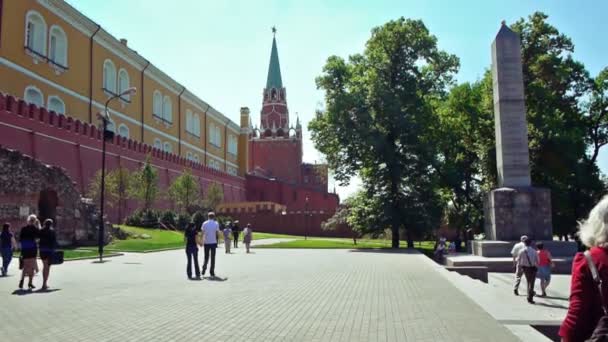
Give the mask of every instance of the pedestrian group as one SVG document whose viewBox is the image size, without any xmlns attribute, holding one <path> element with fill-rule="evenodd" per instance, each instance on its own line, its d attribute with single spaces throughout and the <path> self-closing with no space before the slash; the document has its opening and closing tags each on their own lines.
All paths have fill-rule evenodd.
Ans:
<svg viewBox="0 0 608 342">
<path fill-rule="evenodd" d="M 210 276 L 215 279 L 215 266 L 216 250 L 218 246 L 218 236 L 222 234 L 226 254 L 231 254 L 231 247 L 238 248 L 238 240 L 240 233 L 238 221 L 233 222 L 227 222 L 222 230 L 213 212 L 209 212 L 207 220 L 202 224 L 200 228 L 196 227 L 194 223 L 189 224 L 184 234 L 184 238 L 186 243 L 187 267 L 186 274 L 189 279 L 199 279 L 204 276 L 209 266 Z M 250 253 L 250 245 L 253 238 L 253 231 L 249 223 L 243 231 L 243 242 L 246 247 L 246 253 Z M 198 254 L 199 247 L 203 247 L 204 257 L 203 265 L 199 269 Z"/>
</svg>

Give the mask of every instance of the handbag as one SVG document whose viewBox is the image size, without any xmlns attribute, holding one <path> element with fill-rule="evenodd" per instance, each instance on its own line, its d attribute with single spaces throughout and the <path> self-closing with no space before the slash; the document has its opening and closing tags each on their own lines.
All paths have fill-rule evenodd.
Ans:
<svg viewBox="0 0 608 342">
<path fill-rule="evenodd" d="M 58 265 L 63 264 L 64 260 L 64 252 L 62 251 L 54 251 L 51 256 L 50 264 L 53 265 Z"/>
<path fill-rule="evenodd" d="M 603 282 L 599 275 L 597 268 L 591 257 L 590 251 L 586 251 L 584 254 L 592 276 L 593 280 L 596 285 L 598 289 L 599 294 L 602 307 L 603 314 L 601 318 L 598 322 L 590 338 L 585 341 L 589 342 L 608 342 L 608 309 L 605 304 L 604 299 L 605 298 L 603 290 Z"/>
<path fill-rule="evenodd" d="M 527 252 L 528 248 L 527 247 L 524 251 L 525 254 L 530 266 L 529 267 L 530 268 L 534 270 L 535 272 L 539 269 L 535 266 L 531 266 L 532 265 L 531 261 Z"/>
</svg>

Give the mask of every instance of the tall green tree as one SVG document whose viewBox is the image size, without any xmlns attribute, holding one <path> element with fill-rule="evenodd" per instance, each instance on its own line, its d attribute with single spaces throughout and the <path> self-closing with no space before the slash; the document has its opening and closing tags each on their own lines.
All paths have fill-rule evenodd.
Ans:
<svg viewBox="0 0 608 342">
<path fill-rule="evenodd" d="M 199 204 L 200 200 L 200 184 L 197 178 L 191 174 L 190 170 L 186 169 L 182 174 L 173 181 L 168 190 L 168 198 L 175 203 L 180 213 L 184 213 L 192 214 L 190 211 L 192 207 Z"/>
<path fill-rule="evenodd" d="M 221 186 L 217 183 L 213 182 L 208 186 L 206 194 L 204 201 L 204 206 L 212 210 L 216 210 L 217 206 L 223 201 L 223 190 Z"/>
<path fill-rule="evenodd" d="M 126 202 L 129 198 L 128 187 L 130 180 L 130 173 L 128 169 L 121 166 L 108 172 L 105 177 L 105 199 L 107 207 L 118 207 L 118 211 L 119 221 L 122 221 L 122 216 Z M 89 185 L 87 196 L 93 199 L 95 203 L 99 203 L 100 199 L 101 179 L 101 171 L 98 171 Z"/>
<path fill-rule="evenodd" d="M 151 164 L 151 158 L 149 154 L 140 170 L 134 173 L 131 178 L 129 189 L 129 193 L 131 197 L 137 199 L 142 202 L 143 208 L 146 211 L 151 209 L 159 194 L 158 177 L 158 172 Z"/>
<path fill-rule="evenodd" d="M 459 64 L 457 57 L 437 49 L 437 38 L 431 34 L 422 21 L 401 18 L 374 29 L 363 53 L 350 56 L 348 61 L 336 56 L 329 57 L 323 69 L 323 74 L 317 78 L 317 86 L 325 91 L 326 110 L 319 113 L 309 125 L 313 140 L 318 150 L 325 154 L 329 165 L 335 172 L 335 179 L 346 184 L 353 175 L 359 174 L 366 185 L 367 195 L 373 194 L 381 207 L 380 211 L 390 222 L 392 233 L 392 247 L 399 247 L 400 229 L 404 228 L 409 233 L 419 225 L 407 221 L 407 211 L 426 207 L 423 201 L 436 199 L 435 188 L 429 189 L 436 181 L 432 166 L 436 156 L 427 131 L 433 118 L 431 101 L 445 93 L 447 87 L 452 81 Z M 408 237 L 408 245 L 413 246 L 413 240 Z"/>
</svg>

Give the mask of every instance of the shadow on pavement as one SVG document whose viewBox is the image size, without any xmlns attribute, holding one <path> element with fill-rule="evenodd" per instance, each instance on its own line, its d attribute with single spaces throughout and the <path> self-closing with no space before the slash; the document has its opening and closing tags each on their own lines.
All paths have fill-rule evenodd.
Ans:
<svg viewBox="0 0 608 342">
<path fill-rule="evenodd" d="M 556 325 L 532 325 L 532 329 L 533 328 L 548 338 L 552 341 L 558 342 L 562 340 L 561 339 L 558 334 L 559 334 L 559 330 L 560 326 Z"/>
<path fill-rule="evenodd" d="M 537 300 L 536 305 L 538 305 L 553 308 L 557 308 L 567 310 L 568 308 L 569 307 L 561 305 L 538 302 Z"/>
<path fill-rule="evenodd" d="M 223 278 L 215 276 L 212 276 L 208 277 L 203 277 L 203 279 L 211 281 L 217 281 L 221 282 L 226 281 L 228 280 L 227 276 L 226 278 Z"/>
<path fill-rule="evenodd" d="M 569 301 L 569 298 L 561 297 L 547 296 L 542 298 L 551 299 L 558 300 Z"/>
<path fill-rule="evenodd" d="M 419 251 L 415 249 L 403 248 L 396 249 L 390 248 L 363 248 L 359 249 L 350 249 L 349 252 L 362 253 L 372 253 L 395 254 L 414 254 L 421 255 L 423 254 Z"/>
<path fill-rule="evenodd" d="M 45 294 L 59 291 L 62 289 L 48 289 L 44 290 L 40 289 L 35 291 L 23 289 L 18 289 L 14 291 L 11 294 L 21 296 L 35 294 Z"/>
</svg>

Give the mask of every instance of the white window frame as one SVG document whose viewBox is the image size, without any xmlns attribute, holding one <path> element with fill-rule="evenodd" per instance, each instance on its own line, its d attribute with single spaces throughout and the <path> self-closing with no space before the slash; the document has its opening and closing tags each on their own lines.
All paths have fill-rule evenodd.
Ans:
<svg viewBox="0 0 608 342">
<path fill-rule="evenodd" d="M 52 95 L 48 97 L 47 102 L 47 107 L 48 111 L 53 111 L 57 114 L 61 115 L 65 115 L 66 111 L 66 107 L 64 102 L 60 97 L 55 95 Z M 61 110 L 54 109 L 52 104 L 52 101 L 56 101 L 62 106 Z"/>
<path fill-rule="evenodd" d="M 106 59 L 103 64 L 103 88 L 105 92 L 109 92 L 109 95 L 116 95 L 117 77 L 116 71 L 116 67 L 112 60 Z M 108 80 L 108 76 L 112 78 Z"/>
<path fill-rule="evenodd" d="M 234 155 L 232 156 L 236 156 L 238 152 L 238 141 L 237 137 L 231 134 L 228 139 L 228 149 L 227 151 L 228 153 Z"/>
<path fill-rule="evenodd" d="M 157 90 L 156 89 L 153 93 L 153 116 L 154 116 L 161 119 L 163 118 L 163 97 L 161 92 Z"/>
<path fill-rule="evenodd" d="M 174 152 L 172 150 L 172 146 L 170 142 L 166 141 L 163 144 L 163 151 L 170 153 Z"/>
<path fill-rule="evenodd" d="M 107 130 L 110 131 L 114 132 L 116 135 L 116 123 L 111 119 L 109 119 L 107 124 L 106 127 Z"/>
<path fill-rule="evenodd" d="M 130 132 L 128 126 L 127 126 L 124 124 L 120 124 L 118 128 L 118 133 L 119 135 L 128 139 L 130 138 Z M 126 130 L 126 134 L 123 133 L 123 130 Z"/>
<path fill-rule="evenodd" d="M 187 108 L 186 113 L 186 132 L 193 134 L 194 134 L 193 128 L 193 114 L 191 110 Z"/>
<path fill-rule="evenodd" d="M 194 154 L 194 158 L 193 156 L 194 162 L 199 163 L 200 163 L 200 159 L 198 155 L 196 154 Z"/>
<path fill-rule="evenodd" d="M 24 42 L 24 46 L 29 49 L 37 53 L 33 56 L 37 59 L 36 60 L 44 58 L 46 56 L 47 48 L 47 26 L 46 22 L 44 18 L 38 11 L 31 10 L 26 13 L 25 28 L 24 33 L 25 37 Z M 32 23 L 35 29 L 32 38 L 33 41 L 30 40 L 30 31 L 28 28 L 30 23 L 33 19 L 40 19 L 42 27 L 40 29 L 36 28 L 36 22 Z M 39 37 L 35 34 L 38 33 Z M 36 46 L 40 44 L 42 46 Z"/>
<path fill-rule="evenodd" d="M 49 41 L 48 58 L 52 65 L 65 69 L 68 67 L 68 41 L 67 36 L 65 32 L 60 26 L 56 25 L 52 25 L 49 31 Z M 54 37 L 56 42 L 54 50 L 52 43 Z M 63 45 L 58 46 L 59 40 L 62 40 Z M 54 54 L 56 56 L 51 56 Z"/>
<path fill-rule="evenodd" d="M 44 95 L 40 89 L 32 85 L 30 85 L 25 88 L 24 93 L 24 101 L 25 101 L 30 104 L 34 104 L 38 107 L 44 107 Z M 40 101 L 35 101 L 30 98 L 29 99 L 28 92 L 31 91 L 38 93 L 36 94 L 40 96 Z"/>
<path fill-rule="evenodd" d="M 193 121 L 194 129 L 194 134 L 198 137 L 200 138 L 201 131 L 200 130 L 200 118 L 199 114 L 195 113 L 193 116 L 194 122 Z"/>
<path fill-rule="evenodd" d="M 124 68 L 120 68 L 119 72 L 118 73 L 118 92 L 116 93 L 120 94 L 127 90 L 130 86 L 130 78 L 128 73 Z M 120 99 L 126 102 L 130 102 L 131 98 L 131 94 L 121 95 Z"/>
<path fill-rule="evenodd" d="M 171 98 L 167 95 L 166 94 L 163 98 L 162 115 L 163 120 L 166 122 L 171 124 L 172 122 L 173 115 L 172 110 L 172 103 Z"/>
<path fill-rule="evenodd" d="M 155 138 L 154 140 L 153 147 L 159 150 L 163 150 L 163 146 L 161 140 L 159 138 Z"/>
</svg>

